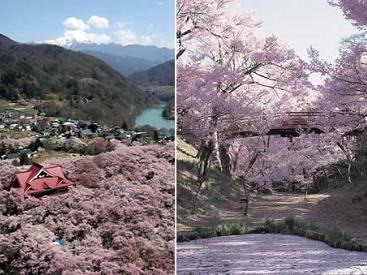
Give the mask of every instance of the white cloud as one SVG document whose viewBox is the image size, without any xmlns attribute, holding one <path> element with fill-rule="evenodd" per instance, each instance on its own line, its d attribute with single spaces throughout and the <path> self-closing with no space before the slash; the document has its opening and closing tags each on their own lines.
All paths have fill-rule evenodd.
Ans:
<svg viewBox="0 0 367 275">
<path fill-rule="evenodd" d="M 114 33 L 114 41 L 122 45 L 136 44 L 147 45 L 155 45 L 159 47 L 175 48 L 174 47 L 174 41 L 168 42 L 164 40 L 163 40 L 161 36 L 157 34 L 146 35 L 142 35 L 140 36 L 130 30 L 120 30 Z"/>
<path fill-rule="evenodd" d="M 82 43 L 88 43 L 105 44 L 111 42 L 111 37 L 105 34 L 98 34 L 87 32 L 80 30 L 67 30 L 62 37 L 57 38 L 52 40 L 48 40 L 44 43 L 54 44 L 66 47 L 70 47 L 72 44 L 77 42 Z"/>
<path fill-rule="evenodd" d="M 167 42 L 167 41 L 163 39 L 158 35 L 156 35 L 154 41 L 155 42 L 151 44 L 155 45 L 159 47 L 162 47 L 174 49 L 175 45 L 174 46 L 175 42 L 173 41 Z"/>
<path fill-rule="evenodd" d="M 132 22 L 127 22 L 119 21 L 114 23 L 112 29 L 107 30 L 103 33 L 95 33 L 90 29 L 106 29 L 110 27 L 107 18 L 93 15 L 85 22 L 81 19 L 74 17 L 68 17 L 63 22 L 65 29 L 64 34 L 60 37 L 45 41 L 43 43 L 56 44 L 67 48 L 76 43 L 89 43 L 104 44 L 112 42 L 118 43 L 122 45 L 136 44 L 149 45 L 157 45 L 155 46 L 174 48 L 174 42 L 168 42 L 163 40 L 160 34 L 153 34 L 154 25 L 150 24 L 146 26 L 146 30 L 149 34 L 144 35 L 138 34 L 126 27 L 132 24 Z"/>
<path fill-rule="evenodd" d="M 89 25 L 93 27 L 102 29 L 103 28 L 108 28 L 109 26 L 109 22 L 106 18 L 93 15 L 93 16 L 90 17 L 87 22 Z"/>
<path fill-rule="evenodd" d="M 89 29 L 90 27 L 82 20 L 75 17 L 68 17 L 63 23 L 63 24 L 67 29 L 76 30 L 80 30 L 84 31 Z"/>
<path fill-rule="evenodd" d="M 122 45 L 134 44 L 138 42 L 138 37 L 135 33 L 130 30 L 121 30 L 117 32 L 115 32 L 115 36 L 117 43 L 119 43 Z"/>
<path fill-rule="evenodd" d="M 65 47 L 70 47 L 74 43 L 90 43 L 103 44 L 111 42 L 111 37 L 106 34 L 97 34 L 86 30 L 90 30 L 90 26 L 97 28 L 108 28 L 109 24 L 108 20 L 106 18 L 95 16 L 91 16 L 87 22 L 87 24 L 81 19 L 74 17 L 69 17 L 64 20 L 63 24 L 66 29 L 63 36 L 59 37 L 55 39 L 44 41 L 46 43 L 59 45 Z"/>
<path fill-rule="evenodd" d="M 159 47 L 164 47 L 172 49 L 176 48 L 175 47 L 175 42 L 173 41 L 169 42 L 162 40 L 157 44 Z"/>
<path fill-rule="evenodd" d="M 114 33 L 114 37 L 116 42 L 122 45 L 136 44 L 145 45 L 158 45 L 162 47 L 166 47 L 167 45 L 168 44 L 161 40 L 159 35 L 154 34 L 150 35 L 143 35 L 139 36 L 134 32 L 130 30 L 121 30 Z"/>
<path fill-rule="evenodd" d="M 139 40 L 140 44 L 147 45 L 151 45 L 153 41 L 153 38 L 150 36 L 148 35 L 144 36 L 145 35 L 141 36 Z"/>
</svg>

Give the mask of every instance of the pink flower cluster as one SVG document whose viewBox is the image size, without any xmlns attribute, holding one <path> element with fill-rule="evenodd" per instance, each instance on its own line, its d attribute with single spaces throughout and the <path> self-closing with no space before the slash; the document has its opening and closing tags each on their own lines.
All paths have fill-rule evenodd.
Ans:
<svg viewBox="0 0 367 275">
<path fill-rule="evenodd" d="M 0 265 L 6 271 L 21 274 L 28 272 L 39 274 L 81 274 L 168 274 L 174 271 L 174 166 L 172 162 L 174 158 L 174 145 L 130 146 L 119 144 L 114 151 L 94 156 L 47 160 L 44 165 L 61 165 L 67 177 L 77 183 L 76 187 L 70 189 L 68 193 L 39 198 L 23 198 L 13 192 L 0 191 Z M 5 179 L 10 177 L 15 170 L 12 164 L 1 165 L 0 176 Z M 64 239 L 64 245 L 57 245 L 53 242 L 57 239 Z"/>
</svg>

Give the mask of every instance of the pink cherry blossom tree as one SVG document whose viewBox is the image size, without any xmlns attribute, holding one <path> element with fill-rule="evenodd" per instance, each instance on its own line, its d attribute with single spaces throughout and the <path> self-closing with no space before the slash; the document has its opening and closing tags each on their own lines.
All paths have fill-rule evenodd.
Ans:
<svg viewBox="0 0 367 275">
<path fill-rule="evenodd" d="M 209 161 L 212 155 L 216 156 L 218 165 L 221 170 L 229 173 L 228 156 L 228 142 L 222 142 L 226 138 L 220 134 L 220 129 L 227 126 L 234 121 L 256 117 L 261 117 L 287 97 L 294 96 L 302 97 L 303 92 L 308 85 L 307 76 L 304 70 L 304 62 L 297 57 L 293 50 L 289 49 L 274 37 L 261 38 L 258 34 L 258 25 L 252 15 L 247 13 L 233 14 L 224 8 L 232 1 L 207 1 L 202 8 L 207 11 L 204 17 L 199 7 L 189 1 L 180 1 L 178 12 L 179 23 L 178 28 L 182 39 L 177 39 L 182 51 L 179 52 L 178 67 L 178 105 L 180 131 L 195 137 L 197 143 L 200 144 L 198 178 L 199 183 L 204 182 Z M 185 41 L 182 35 L 186 35 Z"/>
<path fill-rule="evenodd" d="M 345 153 L 349 162 L 348 169 L 349 171 L 352 165 L 362 168 L 364 159 L 365 152 L 366 138 L 365 133 L 367 113 L 366 105 L 367 93 L 367 46 L 364 32 L 352 36 L 344 40 L 340 47 L 338 59 L 332 63 L 324 61 L 320 58 L 317 49 L 311 48 L 309 52 L 311 59 L 309 67 L 311 71 L 318 73 L 325 77 L 325 83 L 317 88 L 322 92 L 322 97 L 319 104 L 327 114 L 322 122 L 329 130 L 340 134 L 336 138 L 335 142 Z M 343 11 L 346 18 L 359 28 L 357 29 L 364 31 L 367 23 L 367 2 L 362 0 L 351 1 L 347 0 L 333 0 L 328 2 L 333 6 L 338 7 Z M 342 143 L 347 144 L 345 133 L 349 134 L 356 135 L 356 145 L 353 152 L 349 149 L 351 146 L 343 146 Z"/>
<path fill-rule="evenodd" d="M 367 24 L 367 18 L 366 14 L 367 6 L 367 2 L 364 0 L 329 0 L 329 3 L 334 6 L 337 6 L 341 8 L 344 14 L 347 19 L 352 21 L 353 23 L 354 24 L 360 28 L 364 28 Z"/>
<path fill-rule="evenodd" d="M 75 182 L 76 186 L 66 193 L 38 198 L 19 196 L 14 188 L 10 192 L 0 189 L 0 270 L 8 274 L 101 274 L 170 274 L 174 272 L 174 228 L 175 216 L 174 201 L 174 144 L 160 145 L 137 145 L 129 146 L 117 143 L 113 151 L 93 156 L 87 156 L 49 159 L 42 164 L 47 165 L 61 165 L 67 177 Z M 0 166 L 0 179 L 10 180 L 16 169 L 11 163 L 2 162 Z M 64 240 L 64 245 L 56 245 L 55 240 Z M 22 170 L 27 167 L 16 168 Z"/>
</svg>

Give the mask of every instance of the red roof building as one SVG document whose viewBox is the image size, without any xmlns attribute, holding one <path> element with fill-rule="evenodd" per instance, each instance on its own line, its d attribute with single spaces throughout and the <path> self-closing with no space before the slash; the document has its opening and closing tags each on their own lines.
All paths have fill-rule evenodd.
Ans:
<svg viewBox="0 0 367 275">
<path fill-rule="evenodd" d="M 21 172 L 16 173 L 14 179 L 7 185 L 8 189 L 13 188 L 19 188 L 22 193 L 30 195 L 39 195 L 47 193 L 51 193 L 54 191 L 59 191 L 67 189 L 70 186 L 75 184 L 67 179 L 64 175 L 62 170 L 60 166 L 50 167 L 46 168 L 39 164 L 33 163 L 27 171 Z"/>
</svg>

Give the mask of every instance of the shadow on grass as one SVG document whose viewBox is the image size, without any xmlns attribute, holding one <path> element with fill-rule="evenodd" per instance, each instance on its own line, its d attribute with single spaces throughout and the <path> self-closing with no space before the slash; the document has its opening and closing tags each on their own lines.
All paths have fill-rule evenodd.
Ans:
<svg viewBox="0 0 367 275">
<path fill-rule="evenodd" d="M 238 209 L 240 198 L 240 192 L 238 184 L 215 168 L 208 168 L 208 178 L 203 184 L 199 193 L 197 207 L 195 213 L 193 211 L 196 200 L 196 196 L 199 186 L 196 175 L 198 165 L 196 160 L 177 160 L 177 201 L 178 223 L 183 227 L 191 227 L 210 226 L 222 223 L 230 223 L 239 221 L 241 214 L 241 209 Z M 229 215 L 236 215 L 236 218 L 224 216 L 229 213 Z"/>
</svg>

